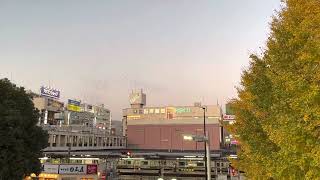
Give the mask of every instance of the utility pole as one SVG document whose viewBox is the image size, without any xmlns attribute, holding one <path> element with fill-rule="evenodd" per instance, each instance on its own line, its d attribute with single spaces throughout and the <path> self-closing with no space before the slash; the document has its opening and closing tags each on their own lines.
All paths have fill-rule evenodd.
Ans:
<svg viewBox="0 0 320 180">
<path fill-rule="evenodd" d="M 208 180 L 208 177 L 209 179 L 207 172 L 208 174 L 207 170 L 208 172 L 207 168 L 208 164 L 207 163 L 207 143 L 208 142 L 204 141 L 204 147 L 205 153 L 204 157 L 205 167 L 205 176 L 206 178 L 204 179 Z M 206 114 L 205 115 L 206 109 L 205 107 L 202 107 L 204 115 L 203 116 L 204 120 L 203 118 L 203 130 L 204 128 L 203 134 L 205 138 L 206 136 L 206 124 L 205 120 Z"/>
</svg>

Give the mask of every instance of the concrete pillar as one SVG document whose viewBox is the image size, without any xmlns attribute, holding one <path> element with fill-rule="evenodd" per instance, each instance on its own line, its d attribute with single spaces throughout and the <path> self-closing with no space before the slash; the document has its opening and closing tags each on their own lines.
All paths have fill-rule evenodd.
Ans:
<svg viewBox="0 0 320 180">
<path fill-rule="evenodd" d="M 44 124 L 47 124 L 48 118 L 48 110 L 45 110 L 44 119 Z"/>
<path fill-rule="evenodd" d="M 60 136 L 62 135 L 59 134 L 56 136 L 57 138 L 56 146 L 58 147 L 62 146 L 60 144 L 61 137 Z"/>
<path fill-rule="evenodd" d="M 49 134 L 49 139 L 48 140 L 50 145 L 49 146 L 49 147 L 53 147 L 52 146 L 53 141 L 52 143 L 53 140 L 53 135 L 51 134 Z"/>
<path fill-rule="evenodd" d="M 64 140 L 64 147 L 68 147 L 68 144 L 67 144 L 69 141 L 70 140 L 68 135 L 63 136 L 65 137 Z"/>
</svg>

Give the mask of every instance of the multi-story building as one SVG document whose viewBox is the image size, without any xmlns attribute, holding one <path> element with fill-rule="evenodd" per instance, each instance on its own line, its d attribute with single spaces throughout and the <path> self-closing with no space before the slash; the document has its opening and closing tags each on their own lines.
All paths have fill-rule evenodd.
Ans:
<svg viewBox="0 0 320 180">
<path fill-rule="evenodd" d="M 58 100 L 60 96 L 60 91 L 46 87 L 41 87 L 40 92 L 41 90 L 40 94 L 29 92 L 32 95 L 33 99 L 34 106 L 39 110 L 40 115 L 39 120 L 39 124 L 46 124 L 55 125 L 60 124 L 59 119 L 55 118 L 55 114 L 58 113 L 62 112 L 64 109 L 64 103 Z"/>
<path fill-rule="evenodd" d="M 109 135 L 106 130 L 93 127 L 79 126 L 74 125 L 70 126 L 59 126 L 45 125 L 41 127 L 48 132 L 49 136 L 48 143 L 48 147 L 43 150 L 45 152 L 59 151 L 71 149 L 72 151 L 81 150 L 86 150 L 91 149 L 89 150 L 108 149 L 121 149 L 126 147 L 126 138 L 122 136 Z"/>
<path fill-rule="evenodd" d="M 123 126 L 121 121 L 114 120 L 112 121 L 111 130 L 111 134 L 116 135 L 121 135 L 122 137 L 123 133 Z"/>
<path fill-rule="evenodd" d="M 67 109 L 64 114 L 65 124 L 68 125 L 81 125 L 100 128 L 102 129 L 106 129 L 110 130 L 111 126 L 110 110 L 106 109 L 103 105 L 96 106 L 98 105 L 93 105 L 86 103 L 81 103 L 80 101 L 72 100 L 68 100 L 68 105 Z"/>
<path fill-rule="evenodd" d="M 93 127 L 94 118 L 95 118 L 93 113 L 89 112 L 84 112 L 80 111 L 80 112 L 75 111 L 71 111 L 69 110 L 64 112 L 64 116 L 66 120 L 67 121 L 65 121 L 67 125 L 81 125 L 91 127 Z"/>
<path fill-rule="evenodd" d="M 123 132 L 127 137 L 128 148 L 153 149 L 183 150 L 199 150 L 204 149 L 203 142 L 183 141 L 183 135 L 191 134 L 194 135 L 204 135 L 204 114 L 205 112 L 206 130 L 209 135 L 210 150 L 215 150 L 220 149 L 220 144 L 222 141 L 222 127 L 220 126 L 220 122 L 222 114 L 221 109 L 218 105 L 211 105 L 203 106 L 199 103 L 197 103 L 193 106 L 173 106 L 151 107 L 146 107 L 146 97 L 142 90 L 133 92 L 130 97 L 131 108 L 123 109 Z"/>
<path fill-rule="evenodd" d="M 230 125 L 235 123 L 236 119 L 236 118 L 230 103 L 227 103 L 225 107 L 226 108 L 226 112 L 223 116 L 223 123 L 226 125 Z M 234 148 L 237 146 L 238 142 L 235 138 L 234 135 L 230 134 L 226 129 L 224 132 L 224 137 L 225 147 L 228 148 Z"/>
<path fill-rule="evenodd" d="M 94 117 L 93 122 L 93 126 L 104 129 L 110 129 L 111 127 L 111 117 L 110 110 L 104 107 L 104 104 L 100 105 L 95 105 L 84 103 L 83 104 L 82 102 L 81 107 L 82 112 L 87 112 L 92 113 Z"/>
</svg>

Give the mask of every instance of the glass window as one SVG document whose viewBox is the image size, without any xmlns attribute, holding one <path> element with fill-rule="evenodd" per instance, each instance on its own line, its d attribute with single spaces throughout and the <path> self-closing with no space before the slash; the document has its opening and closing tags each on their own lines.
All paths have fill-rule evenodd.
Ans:
<svg viewBox="0 0 320 180">
<path fill-rule="evenodd" d="M 151 114 L 154 113 L 154 109 L 149 109 L 149 113 Z"/>
<path fill-rule="evenodd" d="M 197 162 L 197 167 L 203 167 L 204 165 L 204 163 L 202 162 Z"/>
<path fill-rule="evenodd" d="M 155 109 L 155 113 L 158 114 L 160 113 L 160 109 Z"/>
<path fill-rule="evenodd" d="M 148 109 L 144 109 L 144 114 L 148 114 Z"/>
<path fill-rule="evenodd" d="M 161 113 L 165 113 L 165 109 L 163 109 L 165 108 L 161 109 Z"/>
</svg>

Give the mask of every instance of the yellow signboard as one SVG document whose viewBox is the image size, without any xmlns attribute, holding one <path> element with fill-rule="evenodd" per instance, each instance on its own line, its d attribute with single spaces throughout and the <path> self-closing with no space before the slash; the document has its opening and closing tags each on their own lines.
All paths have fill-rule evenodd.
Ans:
<svg viewBox="0 0 320 180">
<path fill-rule="evenodd" d="M 79 111 L 81 111 L 81 107 L 79 106 L 74 105 L 72 104 L 68 104 L 68 107 L 67 107 L 69 111 L 81 112 Z"/>
</svg>

